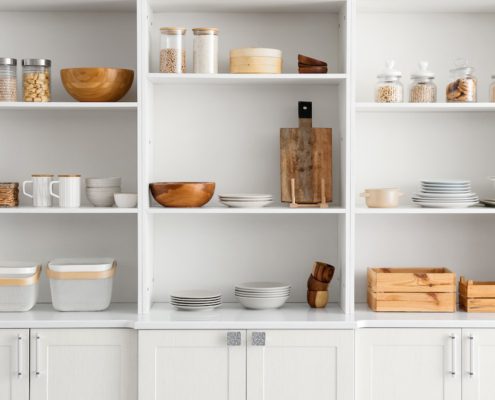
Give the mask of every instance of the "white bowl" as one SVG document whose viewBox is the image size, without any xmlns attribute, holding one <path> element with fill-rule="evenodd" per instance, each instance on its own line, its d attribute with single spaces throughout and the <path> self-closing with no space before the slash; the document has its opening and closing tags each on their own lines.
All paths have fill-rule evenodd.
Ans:
<svg viewBox="0 0 495 400">
<path fill-rule="evenodd" d="M 282 307 L 289 298 L 289 296 L 278 297 L 274 298 L 257 298 L 245 297 L 236 295 L 236 297 L 241 304 L 246 308 L 251 309 L 256 309 L 260 310 L 265 309 L 274 309 Z"/>
<path fill-rule="evenodd" d="M 114 193 L 114 198 L 116 206 L 120 208 L 135 208 L 137 205 L 138 198 L 136 193 Z"/>
<path fill-rule="evenodd" d="M 90 203 L 97 207 L 112 207 L 114 203 L 114 194 L 120 191 L 119 187 L 113 188 L 108 190 L 104 190 L 91 188 L 86 188 L 86 195 Z"/>
<path fill-rule="evenodd" d="M 121 186 L 121 178 L 119 177 L 110 177 L 108 178 L 87 178 L 86 181 L 86 186 L 91 188 L 110 187 Z"/>
</svg>

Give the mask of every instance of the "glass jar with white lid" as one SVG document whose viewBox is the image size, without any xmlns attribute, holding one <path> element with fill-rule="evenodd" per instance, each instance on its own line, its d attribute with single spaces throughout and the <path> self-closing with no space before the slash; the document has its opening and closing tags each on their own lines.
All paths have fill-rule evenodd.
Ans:
<svg viewBox="0 0 495 400">
<path fill-rule="evenodd" d="M 403 86 L 400 80 L 402 76 L 401 72 L 395 69 L 395 61 L 391 60 L 387 60 L 384 70 L 377 76 L 378 80 L 375 90 L 375 101 L 378 103 L 398 103 L 403 102 Z"/>
<path fill-rule="evenodd" d="M 477 102 L 477 80 L 474 74 L 474 68 L 469 65 L 466 59 L 457 59 L 454 68 L 450 70 L 451 80 L 447 86 L 446 93 L 447 102 Z"/>
<path fill-rule="evenodd" d="M 410 86 L 409 101 L 412 103 L 433 103 L 437 101 L 437 87 L 434 82 L 435 74 L 428 70 L 428 62 L 424 61 L 418 62 L 418 71 L 412 74 L 411 77 L 412 82 Z"/>
</svg>

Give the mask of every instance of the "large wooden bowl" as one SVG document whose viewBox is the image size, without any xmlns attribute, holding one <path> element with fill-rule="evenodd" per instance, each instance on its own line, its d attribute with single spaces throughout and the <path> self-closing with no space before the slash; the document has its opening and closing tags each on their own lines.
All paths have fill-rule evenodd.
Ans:
<svg viewBox="0 0 495 400">
<path fill-rule="evenodd" d="M 201 207 L 210 201 L 214 193 L 215 187 L 215 183 L 211 182 L 158 182 L 149 184 L 152 197 L 161 205 L 167 207 Z"/>
<path fill-rule="evenodd" d="M 132 85 L 134 76 L 134 71 L 128 69 L 112 68 L 67 68 L 60 71 L 63 86 L 73 98 L 81 102 L 115 102 L 121 99 L 128 91 Z"/>
</svg>

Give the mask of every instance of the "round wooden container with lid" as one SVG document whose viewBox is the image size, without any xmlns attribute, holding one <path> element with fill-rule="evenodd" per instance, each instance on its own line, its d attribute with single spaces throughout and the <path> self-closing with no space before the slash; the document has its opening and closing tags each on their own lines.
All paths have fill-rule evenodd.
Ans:
<svg viewBox="0 0 495 400">
<path fill-rule="evenodd" d="M 264 48 L 240 48 L 230 50 L 230 73 L 241 74 L 278 74 L 282 73 L 282 50 Z"/>
</svg>

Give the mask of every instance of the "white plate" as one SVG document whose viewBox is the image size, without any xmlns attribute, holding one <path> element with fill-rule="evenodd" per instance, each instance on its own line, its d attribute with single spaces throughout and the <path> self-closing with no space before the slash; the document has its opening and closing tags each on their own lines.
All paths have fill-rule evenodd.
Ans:
<svg viewBox="0 0 495 400">
<path fill-rule="evenodd" d="M 479 201 L 479 197 L 469 198 L 453 198 L 455 199 L 447 198 L 423 198 L 413 197 L 412 200 L 416 202 L 444 202 L 448 203 L 453 202 L 468 202 Z"/>
<path fill-rule="evenodd" d="M 250 294 L 275 294 L 286 293 L 290 292 L 290 288 L 273 290 L 252 290 L 237 288 L 236 286 L 235 291 L 236 292 Z"/>
<path fill-rule="evenodd" d="M 238 294 L 244 296 L 256 296 L 260 297 L 269 296 L 281 296 L 288 295 L 290 294 L 290 290 L 283 291 L 277 292 L 250 292 L 235 290 L 234 294 Z"/>
<path fill-rule="evenodd" d="M 173 302 L 177 302 L 193 304 L 201 304 L 210 303 L 221 302 L 221 298 L 210 299 L 202 300 L 180 299 L 182 298 L 171 298 L 172 303 Z"/>
<path fill-rule="evenodd" d="M 221 201 L 236 202 L 253 202 L 268 201 L 272 201 L 273 199 L 274 198 L 269 198 L 251 199 L 239 199 L 223 198 L 218 199 Z"/>
<path fill-rule="evenodd" d="M 221 297 L 221 293 L 213 291 L 207 290 L 183 290 L 181 291 L 176 291 L 170 294 L 171 297 L 179 298 L 202 299 L 208 299 Z"/>
<path fill-rule="evenodd" d="M 261 290 L 266 291 L 273 290 L 290 289 L 290 285 L 284 284 L 285 283 L 273 282 L 266 282 L 260 281 L 258 282 L 246 282 L 236 285 L 236 289 L 237 288 L 244 290 Z"/>
<path fill-rule="evenodd" d="M 266 206 L 272 203 L 273 201 L 269 200 L 271 201 L 250 201 L 246 202 L 228 201 L 221 201 L 221 203 L 229 207 L 234 208 L 261 208 Z"/>
<path fill-rule="evenodd" d="M 280 307 L 284 305 L 287 300 L 288 300 L 289 296 L 282 297 L 278 298 L 268 299 L 259 299 L 242 297 L 236 296 L 236 297 L 243 306 L 249 309 L 275 309 Z"/>
<path fill-rule="evenodd" d="M 274 196 L 270 194 L 245 194 L 239 193 L 241 194 L 222 194 L 218 196 L 221 198 L 243 198 L 250 199 L 267 198 L 271 198 Z"/>
<path fill-rule="evenodd" d="M 419 181 L 422 183 L 437 185 L 468 185 L 472 182 L 468 180 L 447 179 L 424 179 Z"/>
<path fill-rule="evenodd" d="M 423 189 L 419 192 L 422 194 L 455 194 L 468 195 L 472 192 L 471 191 L 470 189 L 464 190 L 425 190 Z"/>
<path fill-rule="evenodd" d="M 433 193 L 427 192 L 429 193 L 418 193 L 414 194 L 414 197 L 420 197 L 431 198 L 435 197 L 442 198 L 449 198 L 470 197 L 477 197 L 477 194 L 472 192 L 467 194 L 461 193 Z"/>
<path fill-rule="evenodd" d="M 454 203 L 428 203 L 423 202 L 419 203 L 416 203 L 419 205 L 426 208 L 465 208 L 473 206 L 479 204 L 478 202 Z"/>
<path fill-rule="evenodd" d="M 204 307 L 220 305 L 221 304 L 221 300 L 220 302 L 204 303 L 198 304 L 194 304 L 179 302 L 171 301 L 171 304 L 174 305 L 178 305 L 190 307 Z"/>
<path fill-rule="evenodd" d="M 221 306 L 221 304 L 219 305 L 212 306 L 198 307 L 192 307 L 180 305 L 174 305 L 175 308 L 182 311 L 206 311 L 213 310 Z"/>
<path fill-rule="evenodd" d="M 275 295 L 250 295 L 235 293 L 235 296 L 238 297 L 249 298 L 268 299 L 272 299 L 277 298 L 286 297 L 290 296 L 290 293 L 281 294 Z"/>
<path fill-rule="evenodd" d="M 244 201 L 254 201 L 265 200 L 269 200 L 273 199 L 273 196 L 255 197 L 229 197 L 219 196 L 219 199 L 224 200 Z"/>
</svg>

